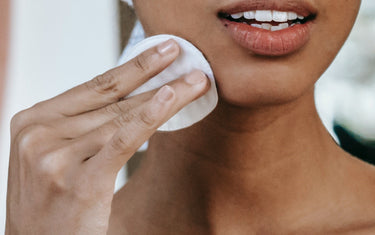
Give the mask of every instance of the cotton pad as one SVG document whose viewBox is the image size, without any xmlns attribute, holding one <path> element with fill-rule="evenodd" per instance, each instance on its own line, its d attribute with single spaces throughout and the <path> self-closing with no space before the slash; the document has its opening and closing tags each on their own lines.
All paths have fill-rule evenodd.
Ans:
<svg viewBox="0 0 375 235">
<path fill-rule="evenodd" d="M 218 96 L 214 78 L 213 72 L 208 62 L 200 51 L 196 47 L 186 40 L 176 36 L 163 34 L 146 38 L 137 44 L 126 53 L 121 59 L 120 63 L 125 63 L 138 55 L 144 51 L 161 43 L 169 39 L 173 39 L 180 45 L 180 54 L 176 60 L 168 67 L 164 71 L 152 78 L 144 84 L 132 92 L 127 98 L 158 88 L 196 69 L 203 71 L 209 78 L 211 85 L 209 91 L 203 96 L 186 106 L 165 123 L 157 130 L 162 131 L 174 131 L 188 127 L 200 121 L 213 111 L 217 104 L 218 100 Z"/>
</svg>

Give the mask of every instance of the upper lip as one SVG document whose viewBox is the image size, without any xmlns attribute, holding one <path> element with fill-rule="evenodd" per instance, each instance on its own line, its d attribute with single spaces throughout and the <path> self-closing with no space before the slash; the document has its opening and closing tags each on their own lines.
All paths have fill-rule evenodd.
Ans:
<svg viewBox="0 0 375 235">
<path fill-rule="evenodd" d="M 255 10 L 267 10 L 288 11 L 294 12 L 302 16 L 306 17 L 312 15 L 316 15 L 317 11 L 316 7 L 308 1 L 304 0 L 241 0 L 243 1 L 238 1 L 234 3 L 231 3 L 221 8 L 218 13 L 222 13 L 231 14 Z"/>
</svg>

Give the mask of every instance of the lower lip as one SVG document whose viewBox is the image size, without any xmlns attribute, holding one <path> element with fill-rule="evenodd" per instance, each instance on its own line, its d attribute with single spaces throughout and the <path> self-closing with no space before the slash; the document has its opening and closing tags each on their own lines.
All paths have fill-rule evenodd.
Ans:
<svg viewBox="0 0 375 235">
<path fill-rule="evenodd" d="M 271 31 L 254 27 L 243 23 L 234 22 L 226 19 L 221 19 L 228 30 L 232 38 L 241 46 L 259 55 L 270 56 L 281 56 L 290 54 L 299 50 L 309 41 L 311 33 L 312 21 L 309 21 L 303 24 L 297 24 L 289 28 L 277 31 Z"/>
</svg>

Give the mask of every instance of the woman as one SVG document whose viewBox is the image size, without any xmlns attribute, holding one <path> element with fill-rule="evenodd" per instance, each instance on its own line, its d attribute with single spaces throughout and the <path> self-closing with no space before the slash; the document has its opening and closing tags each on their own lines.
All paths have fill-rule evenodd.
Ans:
<svg viewBox="0 0 375 235">
<path fill-rule="evenodd" d="M 335 1 L 315 0 L 189 0 L 159 0 L 155 1 L 135 0 L 135 10 L 148 35 L 164 33 L 174 34 L 187 39 L 203 51 L 213 67 L 221 100 L 214 112 L 202 121 L 191 127 L 180 131 L 153 134 L 158 127 L 181 108 L 207 91 L 209 82 L 200 71 L 195 71 L 158 90 L 129 99 L 121 98 L 169 65 L 178 55 L 178 46 L 172 41 L 168 41 L 146 52 L 130 62 L 103 74 L 50 100 L 38 104 L 16 115 L 12 122 L 12 146 L 8 196 L 7 234 L 106 234 L 168 234 L 375 234 L 375 168 L 348 155 L 335 144 L 321 123 L 314 106 L 314 84 L 332 61 L 350 32 L 359 8 L 360 0 Z M 139 169 L 124 188 L 113 197 L 113 190 L 116 173 L 143 142 L 151 136 L 149 150 Z M 284 27 L 278 31 L 269 31 L 273 25 L 279 27 L 282 22 Z M 250 17 L 253 10 L 256 19 L 245 19 Z M 299 19 L 286 21 L 286 16 Z"/>
</svg>

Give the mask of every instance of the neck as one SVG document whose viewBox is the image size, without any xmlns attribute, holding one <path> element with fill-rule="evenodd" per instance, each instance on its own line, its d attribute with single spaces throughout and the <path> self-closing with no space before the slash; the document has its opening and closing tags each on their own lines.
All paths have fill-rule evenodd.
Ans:
<svg viewBox="0 0 375 235">
<path fill-rule="evenodd" d="M 247 217 L 252 216 L 252 221 L 256 221 L 254 215 L 258 214 L 262 218 L 270 218 L 271 214 L 279 218 L 287 205 L 289 212 L 298 199 L 305 202 L 306 197 L 311 194 L 311 188 L 323 182 L 333 158 L 340 151 L 323 126 L 316 111 L 314 103 L 313 92 L 296 101 L 278 106 L 253 109 L 241 109 L 221 102 L 215 111 L 207 118 L 199 124 L 181 131 L 156 134 L 150 142 L 148 154 L 138 173 L 134 178 L 137 182 L 137 175 L 143 177 L 142 181 L 146 185 L 149 178 L 157 191 L 152 193 L 153 199 L 158 200 L 161 191 L 169 193 L 161 196 L 158 206 L 175 207 L 184 205 L 194 219 L 208 224 L 211 229 L 228 223 L 237 224 L 247 219 L 246 226 L 252 226 Z"/>
<path fill-rule="evenodd" d="M 221 102 L 213 114 L 206 119 L 193 127 L 180 131 L 169 133 L 157 133 L 150 143 L 150 156 L 163 156 L 171 160 L 185 156 L 191 159 L 195 158 L 201 162 L 209 162 L 214 166 L 238 171 L 251 172 L 256 172 L 282 162 L 316 160 L 311 158 L 326 157 L 327 151 L 332 150 L 333 141 L 322 124 L 315 108 L 313 92 L 297 100 L 287 104 L 277 106 L 247 109 L 231 106 Z"/>
</svg>

